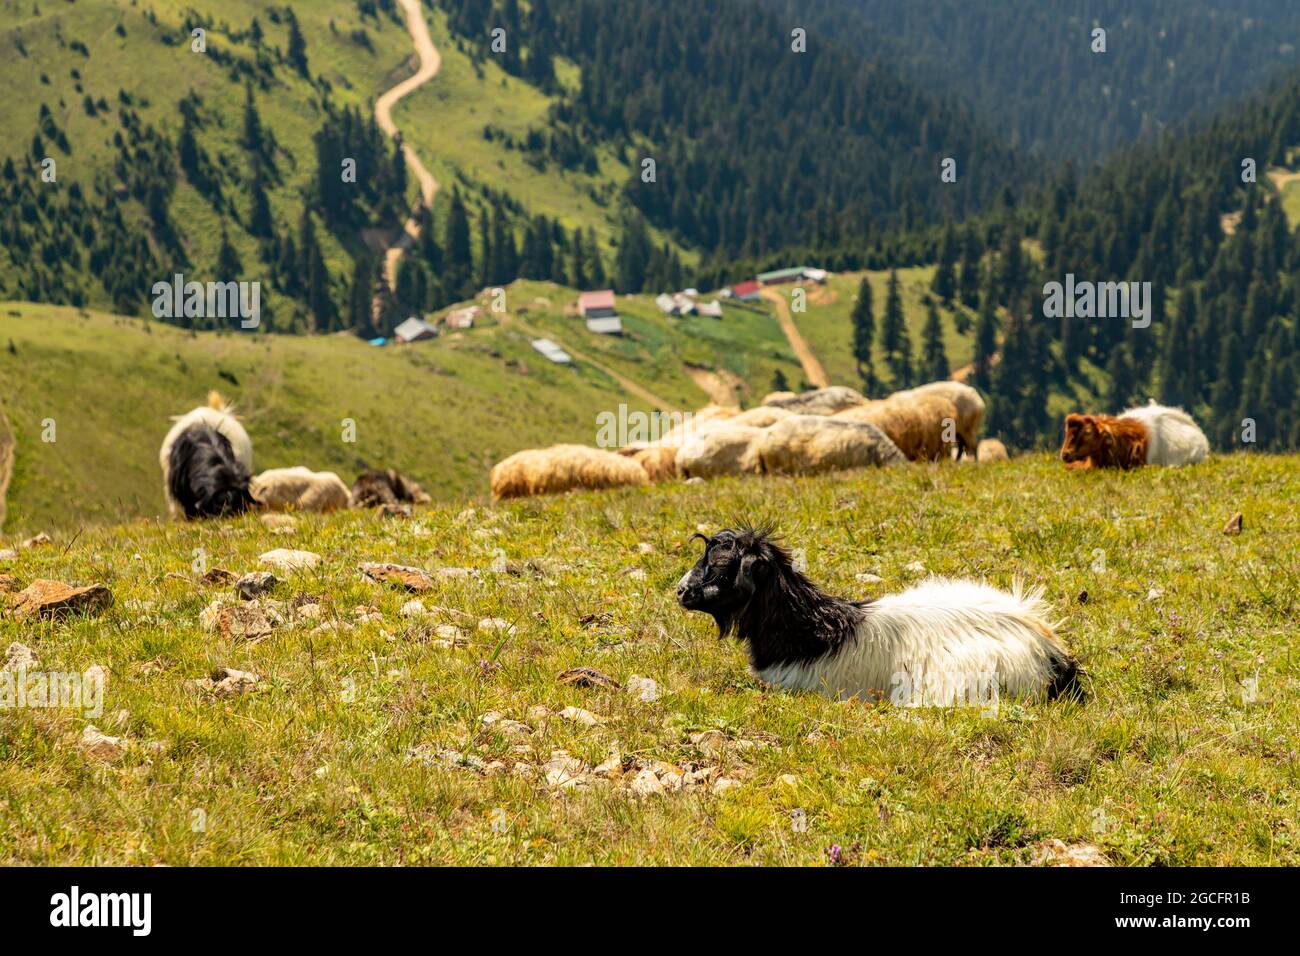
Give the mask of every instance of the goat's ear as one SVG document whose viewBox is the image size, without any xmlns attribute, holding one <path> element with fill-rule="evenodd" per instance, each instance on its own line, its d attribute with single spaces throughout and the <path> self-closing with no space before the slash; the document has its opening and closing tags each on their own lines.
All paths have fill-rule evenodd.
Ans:
<svg viewBox="0 0 1300 956">
<path fill-rule="evenodd" d="M 738 569 L 736 579 L 736 587 L 746 594 L 753 594 L 761 582 L 765 579 L 768 569 L 768 562 L 765 556 L 753 553 L 742 556 Z"/>
</svg>

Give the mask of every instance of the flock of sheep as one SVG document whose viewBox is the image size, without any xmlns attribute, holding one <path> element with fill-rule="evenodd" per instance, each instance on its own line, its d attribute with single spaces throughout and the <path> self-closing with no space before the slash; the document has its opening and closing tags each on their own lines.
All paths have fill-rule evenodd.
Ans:
<svg viewBox="0 0 1300 956">
<path fill-rule="evenodd" d="M 325 512 L 349 508 L 406 508 L 415 503 L 427 503 L 432 499 L 419 485 L 393 470 L 365 469 L 350 489 L 334 472 L 312 470 L 302 466 L 271 469 L 252 475 L 252 440 L 220 393 L 210 391 L 207 404 L 176 418 L 158 453 L 171 516 L 188 519 L 235 515 L 251 510 Z"/>
<path fill-rule="evenodd" d="M 744 411 L 711 405 L 692 415 L 655 441 L 630 444 L 615 451 L 570 444 L 520 451 L 497 464 L 490 473 L 491 492 L 495 500 L 584 489 L 642 485 L 680 478 L 691 479 L 747 474 L 814 474 L 843 469 L 957 457 L 984 461 L 1006 459 L 1006 450 L 999 441 L 978 439 L 986 405 L 973 387 L 949 379 L 894 393 L 883 400 L 869 400 L 850 387 L 834 386 L 801 393 L 779 392 L 769 394 L 759 406 Z"/>
</svg>

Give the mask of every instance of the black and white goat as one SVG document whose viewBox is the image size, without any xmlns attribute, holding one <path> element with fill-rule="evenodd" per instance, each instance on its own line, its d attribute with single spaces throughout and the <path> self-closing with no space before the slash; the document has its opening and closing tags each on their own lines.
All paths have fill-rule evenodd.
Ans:
<svg viewBox="0 0 1300 956">
<path fill-rule="evenodd" d="M 176 418 L 160 449 L 160 464 L 163 472 L 165 492 L 172 516 L 190 519 L 238 514 L 250 508 L 254 503 L 248 489 L 252 470 L 252 444 L 247 434 L 219 393 L 209 392 L 208 404 Z"/>
<path fill-rule="evenodd" d="M 790 553 L 763 531 L 748 528 L 723 531 L 706 540 L 705 553 L 676 585 L 680 606 L 712 615 L 722 636 L 734 635 L 748 644 L 752 670 L 763 681 L 788 689 L 814 690 L 835 698 L 888 699 L 907 706 L 991 705 L 1002 695 L 1028 699 L 1052 698 L 1077 689 L 1077 663 L 1044 620 L 1047 611 L 1039 591 L 1002 591 L 980 582 L 932 578 L 902 593 L 870 601 L 848 601 L 825 594 L 794 567 Z"/>
</svg>

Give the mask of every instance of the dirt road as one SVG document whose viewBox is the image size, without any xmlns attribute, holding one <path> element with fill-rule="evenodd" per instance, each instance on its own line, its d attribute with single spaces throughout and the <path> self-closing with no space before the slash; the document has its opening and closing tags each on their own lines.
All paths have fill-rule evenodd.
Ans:
<svg viewBox="0 0 1300 956">
<path fill-rule="evenodd" d="M 375 105 L 376 121 L 385 134 L 397 138 L 399 132 L 392 118 L 392 108 L 402 98 L 429 81 L 437 74 L 441 64 L 440 55 L 431 40 L 425 18 L 418 0 L 398 0 L 405 13 L 409 30 L 420 64 L 418 71 L 380 96 Z M 390 288 L 395 286 L 397 264 L 405 252 L 419 236 L 419 224 L 414 215 L 421 208 L 418 203 L 404 225 L 401 238 L 385 252 L 384 276 Z M 401 148 L 407 165 L 419 183 L 423 208 L 431 208 L 438 186 L 437 182 L 409 145 L 403 142 Z"/>
<path fill-rule="evenodd" d="M 763 288 L 760 293 L 763 298 L 773 303 L 776 309 L 778 321 L 792 349 L 800 361 L 806 379 L 811 386 L 819 388 L 830 386 L 830 381 L 823 367 L 798 329 L 792 317 L 787 299 L 775 288 Z"/>
</svg>

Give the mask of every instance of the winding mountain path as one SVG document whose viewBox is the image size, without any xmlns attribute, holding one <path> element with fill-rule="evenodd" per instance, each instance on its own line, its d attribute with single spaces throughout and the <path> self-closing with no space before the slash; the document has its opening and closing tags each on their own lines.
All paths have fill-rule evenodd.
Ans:
<svg viewBox="0 0 1300 956">
<path fill-rule="evenodd" d="M 431 41 L 427 23 L 418 0 L 397 0 L 405 12 L 408 28 L 421 65 L 416 73 L 393 87 L 379 97 L 375 105 L 376 121 L 385 134 L 400 141 L 401 135 L 392 118 L 392 108 L 401 99 L 433 78 L 441 67 L 441 56 Z M 390 288 L 395 287 L 397 264 L 419 236 L 420 226 L 418 216 L 422 209 L 431 209 L 439 184 L 409 145 L 402 141 L 401 148 L 407 165 L 419 183 L 421 196 L 404 225 L 400 238 L 385 251 L 384 277 Z"/>
<path fill-rule="evenodd" d="M 792 317 L 787 299 L 778 290 L 771 288 L 763 288 L 760 293 L 762 297 L 775 305 L 778 321 L 792 349 L 800 361 L 805 377 L 810 385 L 816 388 L 829 387 L 830 381 L 824 368 L 798 329 Z"/>
</svg>

